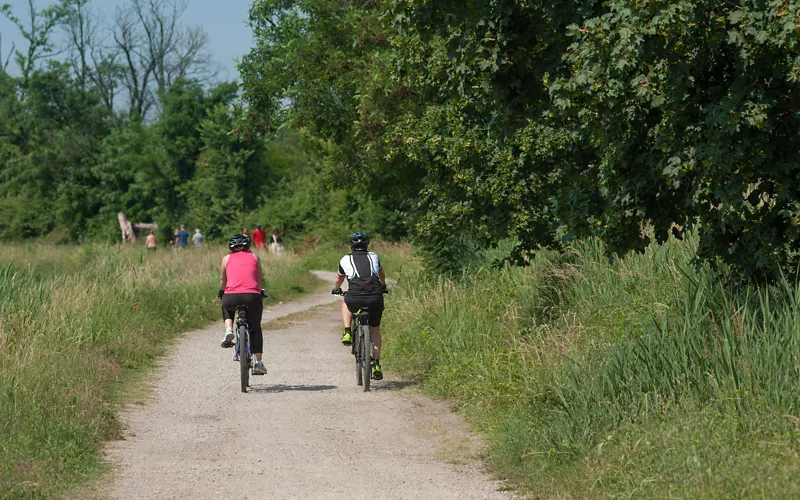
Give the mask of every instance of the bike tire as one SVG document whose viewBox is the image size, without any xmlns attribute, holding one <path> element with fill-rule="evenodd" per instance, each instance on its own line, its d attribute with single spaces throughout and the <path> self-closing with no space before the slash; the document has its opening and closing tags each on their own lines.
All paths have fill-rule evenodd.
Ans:
<svg viewBox="0 0 800 500">
<path fill-rule="evenodd" d="M 355 323 L 355 328 L 352 330 L 354 334 L 353 345 L 353 353 L 355 357 L 356 363 L 356 381 L 358 386 L 363 386 L 362 369 L 361 354 L 360 329 L 360 325 L 357 323 Z"/>
<path fill-rule="evenodd" d="M 238 349 L 241 377 L 241 392 L 246 393 L 249 385 L 249 358 L 247 336 L 247 330 L 243 327 L 239 327 L 239 336 Z"/>
<path fill-rule="evenodd" d="M 361 331 L 362 345 L 362 367 L 363 389 L 365 393 L 370 391 L 371 372 L 372 350 L 371 338 L 369 326 L 363 323 L 360 327 Z"/>
</svg>

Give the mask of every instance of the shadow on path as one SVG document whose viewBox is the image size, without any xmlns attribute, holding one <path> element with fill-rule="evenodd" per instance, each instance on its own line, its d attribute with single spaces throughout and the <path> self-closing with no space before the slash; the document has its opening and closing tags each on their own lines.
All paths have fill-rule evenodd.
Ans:
<svg viewBox="0 0 800 500">
<path fill-rule="evenodd" d="M 258 386 L 258 385 L 250 387 L 249 392 L 258 393 L 275 393 L 296 391 L 309 392 L 320 392 L 337 388 L 337 386 L 331 385 L 290 385 L 278 384 L 280 385 L 264 386 Z"/>
<path fill-rule="evenodd" d="M 373 391 L 396 391 L 400 390 L 416 385 L 414 382 L 406 381 L 395 381 L 377 382 L 377 381 L 372 383 L 370 389 Z"/>
</svg>

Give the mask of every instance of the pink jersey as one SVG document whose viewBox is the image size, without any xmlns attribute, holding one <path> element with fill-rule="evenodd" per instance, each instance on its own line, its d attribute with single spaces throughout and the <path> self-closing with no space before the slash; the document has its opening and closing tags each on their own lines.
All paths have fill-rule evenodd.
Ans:
<svg viewBox="0 0 800 500">
<path fill-rule="evenodd" d="M 254 293 L 260 294 L 258 263 L 256 256 L 249 252 L 236 252 L 229 255 L 226 265 L 226 271 L 227 281 L 224 293 L 229 294 Z"/>
</svg>

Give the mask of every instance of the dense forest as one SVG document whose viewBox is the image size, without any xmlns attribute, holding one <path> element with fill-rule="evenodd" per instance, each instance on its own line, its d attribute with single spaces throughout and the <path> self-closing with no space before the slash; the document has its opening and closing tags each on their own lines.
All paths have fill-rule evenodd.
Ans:
<svg viewBox="0 0 800 500">
<path fill-rule="evenodd" d="M 249 15 L 256 43 L 240 63 L 242 86 L 216 80 L 204 30 L 182 24 L 180 0 L 132 0 L 111 19 L 97 20 L 88 0 L 66 0 L 20 13 L 2 7 L 30 45 L 24 50 L 0 46 L 0 237 L 9 240 L 47 235 L 73 241 L 116 238 L 115 212 L 122 210 L 134 221 L 198 225 L 212 238 L 243 224 L 279 225 L 294 232 L 346 232 L 354 224 L 387 238 L 411 237 L 432 261 L 446 270 L 466 264 L 476 250 L 510 240 L 509 261 L 523 263 L 539 248 L 558 248 L 582 237 L 600 237 L 610 254 L 621 254 L 695 229 L 700 234 L 698 258 L 745 276 L 771 277 L 800 265 L 796 249 L 800 233 L 798 128 L 800 59 L 797 6 L 786 2 L 534 1 L 256 0 Z"/>
</svg>

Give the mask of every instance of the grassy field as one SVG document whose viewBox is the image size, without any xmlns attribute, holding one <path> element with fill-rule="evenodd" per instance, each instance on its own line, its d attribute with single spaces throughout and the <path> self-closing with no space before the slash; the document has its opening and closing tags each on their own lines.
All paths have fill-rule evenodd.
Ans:
<svg viewBox="0 0 800 500">
<path fill-rule="evenodd" d="M 223 247 L 194 251 L 145 254 L 139 249 L 119 249 L 101 246 L 68 247 L 32 246 L 0 246 L 0 395 L 0 498 L 60 496 L 72 487 L 95 477 L 103 470 L 102 443 L 119 435 L 118 412 L 126 397 L 180 333 L 219 320 L 219 307 L 216 296 Z M 307 267 L 297 258 L 263 259 L 271 301 L 284 301 L 322 285 L 306 272 Z"/>
<path fill-rule="evenodd" d="M 800 427 L 800 294 L 792 283 L 769 289 L 747 288 L 735 291 L 719 283 L 708 269 L 695 270 L 691 263 L 694 247 L 691 238 L 684 242 L 672 241 L 610 264 L 596 241 L 577 244 L 564 255 L 542 254 L 528 268 L 476 269 L 455 280 L 408 273 L 389 298 L 385 315 L 385 366 L 420 381 L 426 392 L 450 399 L 490 441 L 488 458 L 495 470 L 532 497 L 797 497 L 800 493 L 800 462 L 796 453 Z"/>
</svg>

